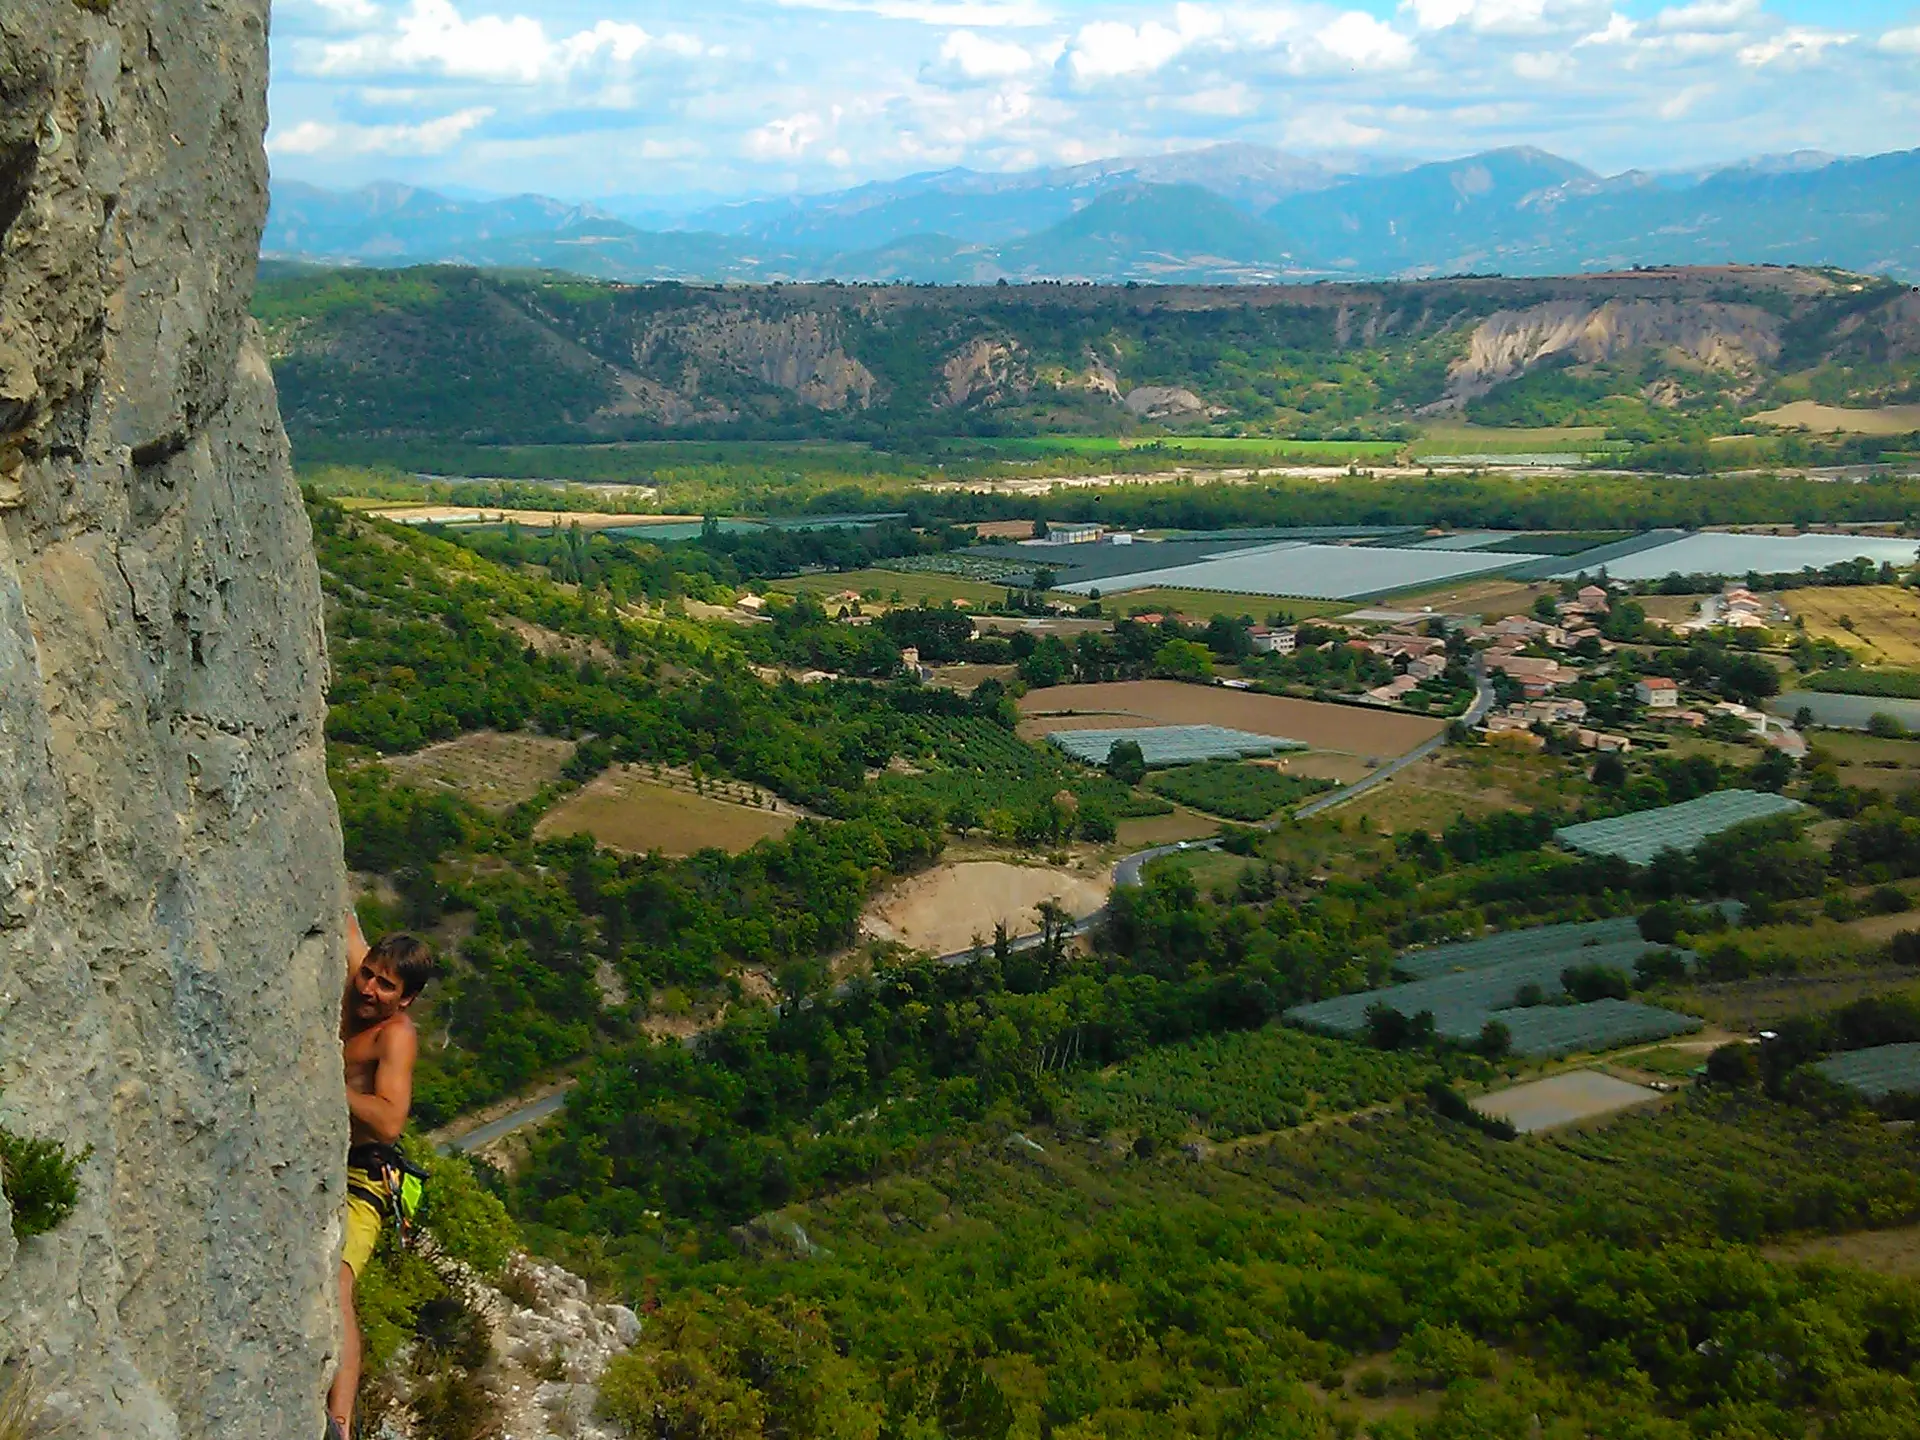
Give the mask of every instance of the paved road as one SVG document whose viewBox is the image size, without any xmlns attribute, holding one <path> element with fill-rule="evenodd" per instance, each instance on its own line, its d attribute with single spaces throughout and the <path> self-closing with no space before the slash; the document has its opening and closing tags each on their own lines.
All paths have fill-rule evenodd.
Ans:
<svg viewBox="0 0 1920 1440">
<path fill-rule="evenodd" d="M 464 1153 L 472 1153 L 523 1127 L 536 1123 L 558 1112 L 563 1106 L 574 1081 L 568 1080 L 562 1088 L 448 1142 L 445 1148 Z"/>
<path fill-rule="evenodd" d="M 1310 817 L 1354 798 L 1435 752 L 1445 743 L 1445 730 L 1410 751 L 1379 767 L 1359 781 L 1328 794 L 1260 828 L 1272 830 L 1288 820 Z M 568 1086 L 451 1141 L 451 1147 L 464 1153 L 474 1152 L 517 1130 L 550 1117 L 564 1105 Z M 1122 857 L 1113 868 L 1114 887 L 1139 884 L 1144 866 L 1160 857 L 1185 851 L 1217 849 L 1220 843 L 1216 838 L 1156 846 Z M 1482 675 L 1473 704 L 1463 718 L 1468 725 L 1477 723 L 1491 706 L 1494 698 L 1491 686 Z M 1076 922 L 1069 933 L 1076 936 L 1089 933 L 1106 913 L 1104 908 Z M 955 966 L 970 963 L 974 953 L 972 946 L 937 957 L 942 963 Z M 1009 945 L 1016 953 L 1037 946 L 1044 937 L 1035 933 L 1012 938 Z"/>
</svg>

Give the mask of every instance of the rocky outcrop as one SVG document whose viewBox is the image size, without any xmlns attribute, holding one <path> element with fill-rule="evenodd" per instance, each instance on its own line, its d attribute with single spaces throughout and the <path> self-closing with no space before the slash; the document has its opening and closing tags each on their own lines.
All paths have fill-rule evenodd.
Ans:
<svg viewBox="0 0 1920 1440">
<path fill-rule="evenodd" d="M 1688 300 L 1615 299 L 1597 303 L 1560 299 L 1518 310 L 1502 310 L 1487 317 L 1473 330 L 1466 352 L 1451 366 L 1449 392 L 1457 397 L 1479 394 L 1544 362 L 1558 360 L 1589 364 L 1606 361 L 1636 350 L 1655 350 L 1680 363 L 1711 370 L 1748 372 L 1779 359 L 1783 320 L 1756 305 Z"/>
<path fill-rule="evenodd" d="M 47 1419 L 92 1438 L 317 1435 L 333 1338 L 344 1105 L 334 1028 L 339 980 L 340 842 L 321 751 L 323 647 L 316 571 L 267 366 L 246 315 L 265 200 L 266 0 L 10 1 L 0 8 L 0 1125 L 84 1152 L 78 1209 L 55 1231 L 16 1243 L 0 1202 L 0 1357 L 30 1367 Z"/>
<path fill-rule="evenodd" d="M 936 406 L 951 408 L 970 404 L 982 406 L 996 405 L 1011 397 L 1024 397 L 1032 390 L 1032 378 L 1027 369 L 1021 347 L 1003 339 L 976 336 L 947 357 L 942 365 L 940 385 L 933 398 Z"/>
<path fill-rule="evenodd" d="M 1192 417 L 1207 414 L 1207 406 L 1200 396 L 1183 387 L 1141 386 L 1128 391 L 1123 402 L 1128 412 L 1141 419 L 1166 419 Z"/>
</svg>

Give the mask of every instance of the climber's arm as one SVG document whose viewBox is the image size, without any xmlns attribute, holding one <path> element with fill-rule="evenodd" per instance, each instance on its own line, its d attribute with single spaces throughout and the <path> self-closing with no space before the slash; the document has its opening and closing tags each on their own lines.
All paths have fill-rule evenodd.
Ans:
<svg viewBox="0 0 1920 1440">
<path fill-rule="evenodd" d="M 348 1090 L 347 1100 L 352 1118 L 382 1143 L 392 1144 L 400 1138 L 410 1110 L 412 1080 L 417 1050 L 417 1035 L 410 1021 L 402 1016 L 384 1028 L 375 1068 L 373 1089 L 369 1094 Z"/>
<path fill-rule="evenodd" d="M 346 972 L 349 982 L 370 948 L 364 938 L 355 913 L 350 907 L 346 913 L 345 937 L 346 941 Z"/>
</svg>

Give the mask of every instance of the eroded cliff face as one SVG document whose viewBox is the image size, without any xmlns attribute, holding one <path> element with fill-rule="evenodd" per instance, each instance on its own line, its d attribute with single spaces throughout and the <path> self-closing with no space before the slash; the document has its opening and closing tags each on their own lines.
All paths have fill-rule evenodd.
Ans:
<svg viewBox="0 0 1920 1440">
<path fill-rule="evenodd" d="M 1738 373 L 1752 372 L 1780 358 L 1782 318 L 1755 305 L 1702 300 L 1611 299 L 1598 303 L 1559 299 L 1519 310 L 1502 310 L 1486 318 L 1473 330 L 1466 353 L 1451 367 L 1449 390 L 1454 395 L 1477 394 L 1555 358 L 1595 364 L 1638 350 L 1660 351 L 1682 365 Z"/>
<path fill-rule="evenodd" d="M 266 0 L 7 0 L 0 8 L 0 1126 L 92 1151 L 82 1167 L 80 1208 L 54 1232 L 16 1243 L 0 1203 L 0 1358 L 31 1369 L 46 1418 L 92 1438 L 316 1435 L 332 1347 L 344 1115 L 336 1030 L 342 880 L 339 838 L 321 750 L 324 662 L 317 575 L 265 361 L 247 316 L 265 189 Z"/>
</svg>

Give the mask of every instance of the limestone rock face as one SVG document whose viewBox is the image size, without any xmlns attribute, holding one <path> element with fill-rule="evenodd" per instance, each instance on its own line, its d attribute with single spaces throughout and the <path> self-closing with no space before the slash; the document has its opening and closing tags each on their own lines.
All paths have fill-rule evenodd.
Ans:
<svg viewBox="0 0 1920 1440">
<path fill-rule="evenodd" d="M 79 1209 L 54 1232 L 15 1243 L 0 1203 L 0 1359 L 30 1367 L 48 1419 L 89 1437 L 316 1436 L 336 1330 L 334 1293 L 345 1113 L 336 1035 L 343 874 L 321 743 L 325 661 L 316 570 L 268 369 L 247 315 L 265 199 L 266 0 L 6 0 L 0 7 L 0 1126 L 85 1149 Z"/>
</svg>

